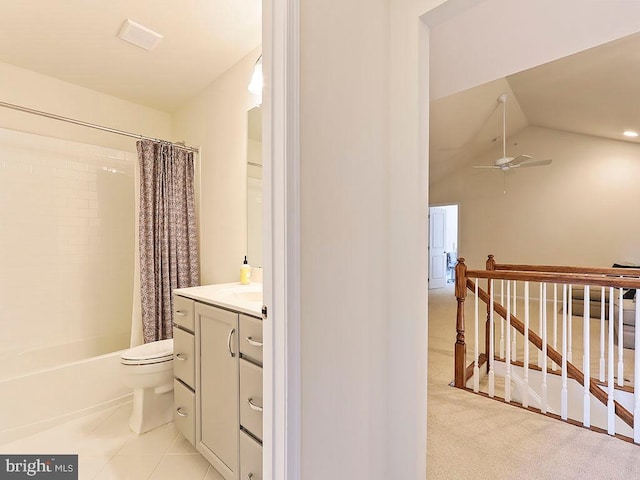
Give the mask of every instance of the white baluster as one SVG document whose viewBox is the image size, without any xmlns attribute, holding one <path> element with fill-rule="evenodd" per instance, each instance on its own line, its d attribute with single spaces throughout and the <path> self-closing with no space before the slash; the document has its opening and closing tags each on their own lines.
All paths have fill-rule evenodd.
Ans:
<svg viewBox="0 0 640 480">
<path fill-rule="evenodd" d="M 562 331 L 562 354 L 561 377 L 561 418 L 566 421 L 568 417 L 568 399 L 567 376 L 567 326 L 568 310 L 567 285 L 563 283 Z"/>
<path fill-rule="evenodd" d="M 618 336 L 618 386 L 623 386 L 624 382 L 624 374 L 623 351 L 623 290 L 621 287 L 619 290 L 619 306 L 618 313 L 619 311 Z"/>
<path fill-rule="evenodd" d="M 615 435 L 615 413 L 614 394 L 615 390 L 614 379 L 614 372 L 615 368 L 614 359 L 614 304 L 613 300 L 614 296 L 614 288 L 610 286 L 609 293 L 609 311 L 608 334 L 607 363 L 608 361 L 607 372 L 608 398 L 607 403 L 607 431 L 609 435 Z"/>
<path fill-rule="evenodd" d="M 600 335 L 600 351 L 599 374 L 599 381 L 604 383 L 605 379 L 605 334 L 605 300 L 606 298 L 605 287 L 601 287 L 601 296 Z"/>
<path fill-rule="evenodd" d="M 512 327 L 512 335 L 511 358 L 513 362 L 517 361 L 516 348 L 516 331 L 515 327 Z M 517 283 L 515 279 L 513 282 L 513 305 L 512 309 L 513 315 L 517 317 L 517 305 L 516 307 L 517 299 L 517 293 L 516 295 L 517 287 Z"/>
<path fill-rule="evenodd" d="M 490 303 L 489 308 L 489 360 L 489 371 L 488 375 L 489 379 L 489 397 L 493 398 L 495 390 L 495 374 L 494 369 L 495 355 L 494 351 L 495 347 L 495 339 L 494 316 L 494 280 L 490 278 L 490 287 L 492 294 L 489 299 Z"/>
<path fill-rule="evenodd" d="M 634 344 L 635 348 L 634 357 L 634 432 L 634 443 L 640 443 L 640 334 L 636 334 Z M 638 294 L 639 290 L 636 288 L 635 315 L 635 321 L 634 325 L 640 326 L 640 297 Z"/>
<path fill-rule="evenodd" d="M 539 298 L 539 334 L 541 338 L 542 336 L 543 310 L 546 309 L 546 305 L 544 305 L 543 300 L 543 284 L 541 281 L 540 285 Z M 538 359 L 537 363 L 538 367 L 542 368 L 542 350 L 538 350 Z"/>
<path fill-rule="evenodd" d="M 573 317 L 572 310 L 572 305 L 573 301 L 572 296 L 572 287 L 571 283 L 568 287 L 568 299 L 567 330 L 567 340 L 568 344 L 567 349 L 567 361 L 572 363 L 572 321 Z"/>
<path fill-rule="evenodd" d="M 529 384 L 528 386 L 529 378 L 529 325 L 530 321 L 529 316 L 529 281 L 524 281 L 524 307 L 525 309 L 524 316 L 524 381 L 523 397 L 522 404 L 526 409 L 529 405 Z"/>
<path fill-rule="evenodd" d="M 507 337 L 506 338 L 506 350 L 505 363 L 506 367 L 505 378 L 505 387 L 504 398 L 506 402 L 511 402 L 511 358 L 510 351 L 511 345 L 510 341 L 511 327 L 511 322 L 510 315 L 511 317 L 510 287 L 511 282 L 507 280 L 507 291 L 506 306 L 507 310 L 506 317 L 506 321 L 507 325 L 506 330 Z"/>
<path fill-rule="evenodd" d="M 477 277 L 475 280 L 475 296 L 474 301 L 475 305 L 475 322 L 474 343 L 475 347 L 474 356 L 474 366 L 473 371 L 474 379 L 473 386 L 474 392 L 479 393 L 479 382 L 480 378 L 479 363 L 480 360 L 479 355 L 479 315 L 478 292 L 478 286 L 479 280 Z"/>
<path fill-rule="evenodd" d="M 547 311 L 546 307 L 547 293 L 547 284 L 543 283 L 542 300 L 545 307 L 543 311 L 542 334 L 542 374 L 541 397 L 541 412 L 545 414 L 547 413 L 548 406 L 547 393 L 547 377 L 548 373 L 547 368 L 548 363 L 547 352 L 547 344 L 548 340 L 547 335 Z"/>
<path fill-rule="evenodd" d="M 500 354 L 500 358 L 502 359 L 506 358 L 504 356 L 505 349 L 504 340 L 504 318 L 501 317 L 501 332 L 499 352 Z M 504 280 L 501 280 L 500 305 L 504 306 Z"/>
<path fill-rule="evenodd" d="M 584 285 L 584 292 L 583 339 L 584 350 L 583 361 L 584 383 L 584 388 L 583 425 L 586 427 L 590 427 L 590 394 L 589 390 L 590 378 L 590 327 L 589 323 L 590 319 L 590 300 L 589 285 Z"/>
<path fill-rule="evenodd" d="M 553 286 L 554 301 L 553 302 L 553 349 L 557 352 L 557 332 L 558 324 L 558 300 L 557 283 L 554 283 Z M 554 362 L 552 362 L 552 370 L 555 371 L 557 370 L 557 364 Z"/>
</svg>

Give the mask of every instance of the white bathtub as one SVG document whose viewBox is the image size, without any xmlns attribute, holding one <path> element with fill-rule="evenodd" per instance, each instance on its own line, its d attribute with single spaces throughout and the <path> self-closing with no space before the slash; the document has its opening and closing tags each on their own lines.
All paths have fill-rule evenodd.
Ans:
<svg viewBox="0 0 640 480">
<path fill-rule="evenodd" d="M 42 369 L 33 373 L 0 380 L 0 445 L 56 425 L 72 418 L 131 401 L 132 391 L 122 384 L 119 371 L 120 365 L 120 351 L 107 354 L 46 369 Z"/>
</svg>

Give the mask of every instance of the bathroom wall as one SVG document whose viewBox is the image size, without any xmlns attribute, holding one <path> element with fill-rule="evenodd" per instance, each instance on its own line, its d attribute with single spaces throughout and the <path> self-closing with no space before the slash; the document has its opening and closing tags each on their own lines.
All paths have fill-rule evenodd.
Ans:
<svg viewBox="0 0 640 480">
<path fill-rule="evenodd" d="M 171 118 L 170 114 L 104 94 L 28 70 L 0 62 L 0 89 L 2 101 L 63 116 L 156 138 L 171 139 Z M 0 108 L 0 127 L 7 128 L 132 152 L 136 152 L 135 139 L 62 122 L 4 108 Z"/>
<path fill-rule="evenodd" d="M 110 352 L 128 347 L 131 325 L 134 249 L 134 180 L 135 154 L 117 150 L 0 128 L 0 225 L 4 226 L 0 233 L 0 303 L 3 313 L 0 317 L 0 363 L 0 378 L 7 378 L 28 372 Z"/>
<path fill-rule="evenodd" d="M 136 147 L 134 139 L 0 107 L 0 128 L 12 129 L 3 132 L 0 154 L 0 191 L 3 223 L 6 227 L 0 248 L 3 259 L 0 280 L 2 284 L 0 306 L 9 314 L 0 316 L 3 332 L 0 348 L 1 359 L 10 352 L 21 351 L 21 362 L 3 362 L 0 376 L 16 375 L 20 369 L 36 368 L 40 358 L 48 356 L 46 348 L 53 348 L 60 359 L 125 347 L 117 338 L 130 329 L 132 288 L 127 282 L 132 276 L 132 261 L 121 242 L 133 231 L 133 205 L 125 205 L 133 195 L 133 172 Z M 5 63 L 0 63 L 0 88 L 2 101 L 156 138 L 171 138 L 171 115 L 166 113 L 100 93 Z M 61 254 L 70 253 L 85 260 L 88 252 L 95 254 L 88 263 L 62 262 Z M 105 338 L 112 327 L 114 336 L 110 341 Z M 116 226 L 126 217 L 127 228 Z M 120 273 L 128 280 L 115 280 Z"/>
<path fill-rule="evenodd" d="M 239 280 L 239 269 L 247 249 L 247 112 L 256 105 L 257 100 L 247 89 L 254 65 L 260 55 L 261 49 L 257 48 L 230 69 L 173 115 L 173 132 L 175 137 L 183 139 L 189 144 L 201 146 L 200 230 L 201 274 L 201 284 L 232 282 Z"/>
</svg>

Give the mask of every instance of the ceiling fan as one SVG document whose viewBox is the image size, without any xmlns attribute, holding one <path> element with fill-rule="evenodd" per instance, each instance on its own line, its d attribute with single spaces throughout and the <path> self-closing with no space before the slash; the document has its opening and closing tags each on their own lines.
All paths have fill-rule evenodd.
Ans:
<svg viewBox="0 0 640 480">
<path fill-rule="evenodd" d="M 551 165 L 552 161 L 551 159 L 537 161 L 528 155 L 520 155 L 513 157 L 507 156 L 506 151 L 506 108 L 507 94 L 505 93 L 498 98 L 498 102 L 502 103 L 503 117 L 503 130 L 502 134 L 503 154 L 501 158 L 496 159 L 493 165 L 477 165 L 473 168 L 490 169 L 496 169 L 505 172 L 513 168 Z"/>
</svg>

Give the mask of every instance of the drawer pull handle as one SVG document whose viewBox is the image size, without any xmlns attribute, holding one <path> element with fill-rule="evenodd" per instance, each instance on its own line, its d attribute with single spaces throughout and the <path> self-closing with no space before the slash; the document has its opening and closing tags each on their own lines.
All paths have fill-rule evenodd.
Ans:
<svg viewBox="0 0 640 480">
<path fill-rule="evenodd" d="M 188 415 L 188 413 L 184 412 L 182 409 L 182 407 L 178 407 L 176 410 L 176 412 L 179 416 L 183 417 L 187 417 Z"/>
<path fill-rule="evenodd" d="M 229 332 L 227 341 L 228 345 L 228 349 L 231 357 L 235 357 L 235 353 L 233 352 L 231 343 L 232 337 L 235 332 L 235 328 L 232 328 Z"/>
<path fill-rule="evenodd" d="M 247 480 L 252 480 L 253 478 L 253 473 L 249 473 L 247 477 L 249 479 Z"/>
<path fill-rule="evenodd" d="M 174 313 L 178 316 L 186 316 L 187 314 L 187 313 L 183 311 L 178 310 Z"/>
<path fill-rule="evenodd" d="M 253 403 L 253 398 L 250 398 L 247 400 L 248 404 L 252 410 L 260 412 L 263 412 L 263 407 L 257 405 Z"/>
<path fill-rule="evenodd" d="M 188 357 L 186 356 L 188 355 L 181 353 L 179 353 L 175 355 L 175 357 L 177 360 L 186 361 Z"/>
<path fill-rule="evenodd" d="M 253 341 L 252 337 L 246 337 L 246 341 L 250 344 L 249 345 L 257 347 L 263 347 L 263 342 L 254 340 Z"/>
</svg>

